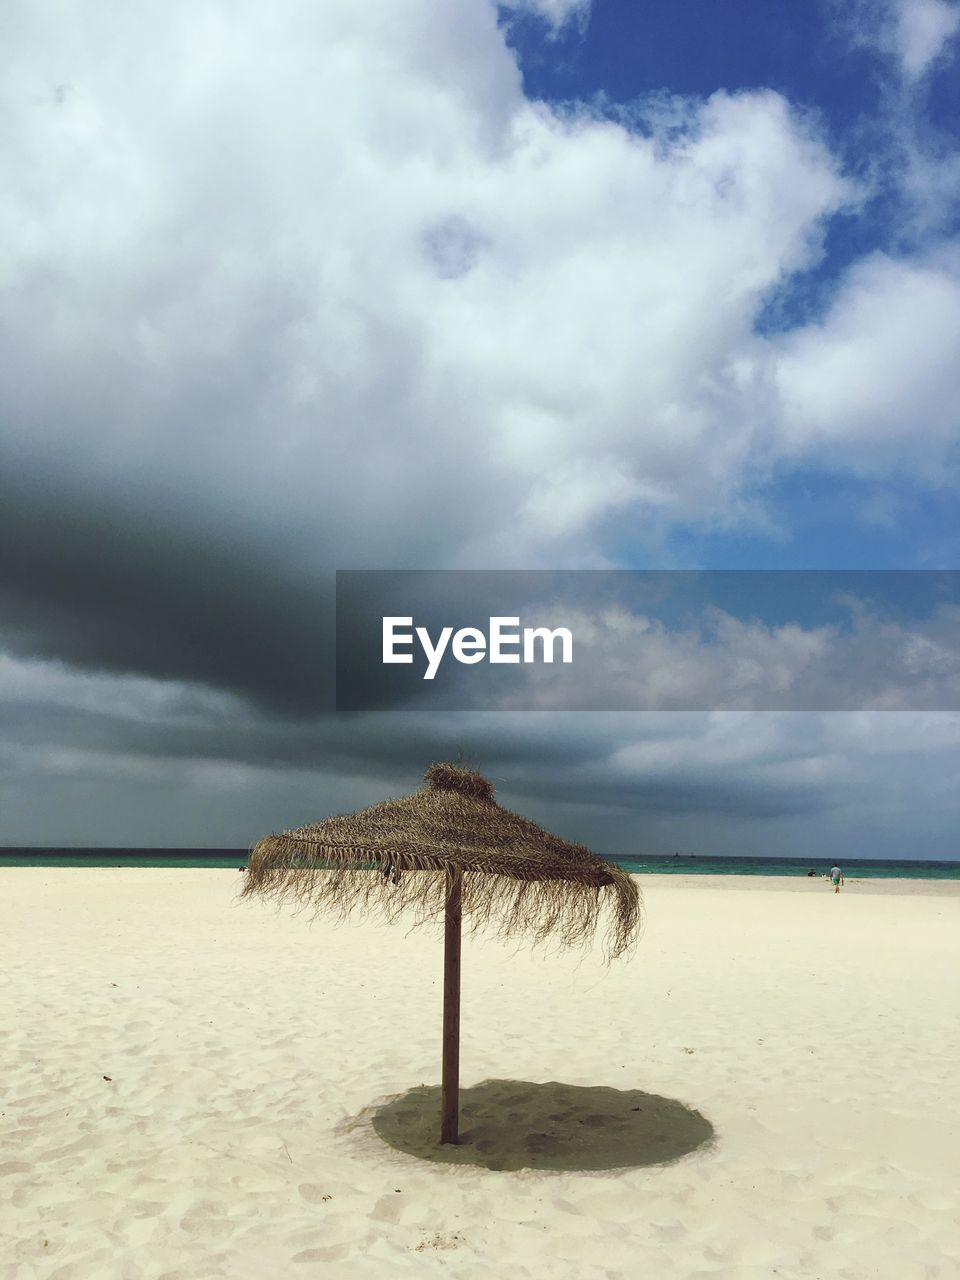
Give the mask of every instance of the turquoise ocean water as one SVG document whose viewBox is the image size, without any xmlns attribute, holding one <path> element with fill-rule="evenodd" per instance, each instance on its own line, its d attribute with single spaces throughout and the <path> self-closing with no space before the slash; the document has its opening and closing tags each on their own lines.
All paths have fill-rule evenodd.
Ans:
<svg viewBox="0 0 960 1280">
<path fill-rule="evenodd" d="M 247 849 L 125 848 L 8 848 L 0 848 L 0 866 L 39 867 L 123 867 L 239 868 L 246 864 Z M 716 858 L 693 856 L 637 856 L 611 859 L 628 872 L 643 874 L 718 874 L 764 876 L 805 876 L 811 868 L 818 874 L 829 870 L 832 859 L 764 858 Z M 844 872 L 849 877 L 888 878 L 960 879 L 960 861 L 937 861 L 917 859 L 872 860 L 840 859 Z"/>
</svg>

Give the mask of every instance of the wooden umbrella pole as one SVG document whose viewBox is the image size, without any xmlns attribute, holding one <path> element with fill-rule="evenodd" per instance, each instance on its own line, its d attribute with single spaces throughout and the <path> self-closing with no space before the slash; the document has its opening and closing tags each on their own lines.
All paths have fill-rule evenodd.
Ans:
<svg viewBox="0 0 960 1280">
<path fill-rule="evenodd" d="M 448 868 L 446 872 L 446 889 L 444 963 L 442 1079 L 441 1110 L 441 1143 L 458 1143 L 460 999 L 460 983 L 462 876 L 461 870 Z"/>
</svg>

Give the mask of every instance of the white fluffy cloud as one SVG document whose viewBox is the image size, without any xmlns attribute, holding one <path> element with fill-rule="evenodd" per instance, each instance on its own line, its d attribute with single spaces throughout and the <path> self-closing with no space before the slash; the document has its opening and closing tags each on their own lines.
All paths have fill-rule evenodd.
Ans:
<svg viewBox="0 0 960 1280">
<path fill-rule="evenodd" d="M 500 0 L 500 8 L 508 12 L 513 12 L 525 15 L 533 15 L 542 19 L 555 31 L 572 21 L 582 25 L 588 21 L 593 0 Z"/>
<path fill-rule="evenodd" d="M 946 345 L 957 299 L 951 263 L 870 262 L 852 273 L 826 323 L 769 347 L 752 330 L 767 297 L 816 260 L 826 219 L 855 195 L 813 127 L 774 92 L 723 94 L 684 107 L 686 130 L 660 134 L 653 114 L 646 131 L 525 102 L 517 68 L 485 0 L 297 5 L 277 15 L 207 3 L 125 7 L 122 18 L 22 7 L 8 49 L 3 109 L 14 144 L 4 205 L 5 315 L 13 350 L 0 384 L 8 455 L 29 471 L 60 465 L 88 487 L 217 509 L 220 520 L 266 526 L 301 549 L 349 529 L 354 563 L 382 560 L 386 545 L 416 560 L 517 563 L 597 561 L 590 534 L 612 516 L 639 524 L 736 518 L 741 489 L 801 446 L 859 470 L 868 455 L 924 468 L 957 437 Z"/>
<path fill-rule="evenodd" d="M 29 475 L 59 470 L 104 500 L 175 503 L 200 518 L 266 530 L 309 565 L 336 560 L 333 543 L 348 531 L 353 563 L 382 562 L 385 548 L 412 562 L 599 563 L 593 534 L 607 520 L 625 517 L 634 529 L 675 520 L 736 522 L 743 490 L 795 456 L 860 472 L 888 465 L 927 476 L 958 439 L 956 380 L 948 350 L 959 306 L 956 261 L 948 252 L 857 264 L 822 323 L 766 343 L 753 330 L 765 301 L 817 258 L 827 219 L 857 195 L 814 127 L 775 92 L 726 93 L 683 105 L 681 131 L 658 130 L 655 110 L 635 128 L 529 103 L 490 3 L 400 0 L 289 6 L 278 14 L 206 3 L 125 6 L 122 16 L 18 5 L 7 43 L 2 106 L 9 146 L 0 226 L 5 246 L 2 315 L 10 351 L 0 381 L 5 457 Z"/>
<path fill-rule="evenodd" d="M 960 435 L 960 363 L 957 359 L 957 340 L 960 333 L 960 255 L 952 250 L 912 261 L 896 261 L 880 253 L 853 267 L 823 320 L 786 335 L 777 343 L 776 377 L 784 424 L 783 447 L 861 474 L 914 473 L 933 483 L 942 476 Z"/>
<path fill-rule="evenodd" d="M 880 100 L 879 114 L 874 123 L 874 142 L 868 147 L 861 146 L 861 157 L 871 170 L 874 189 L 899 205 L 895 238 L 903 245 L 922 246 L 942 235 L 954 233 L 954 217 L 960 185 L 960 154 L 949 121 L 940 121 L 927 109 L 934 76 L 952 74 L 960 25 L 960 4 L 955 0 L 848 0 L 825 0 L 833 6 L 840 31 L 854 43 L 881 55 L 888 66 L 877 84 Z"/>
<path fill-rule="evenodd" d="M 778 624 L 739 618 L 710 605 L 694 622 L 667 626 L 658 617 L 617 607 L 583 612 L 565 606 L 550 617 L 538 610 L 538 625 L 567 626 L 576 640 L 575 666 L 532 664 L 521 669 L 522 691 L 517 693 L 517 668 L 500 685 L 503 707 L 657 710 L 740 709 L 938 709 L 960 707 L 960 647 L 957 643 L 960 608 L 943 604 L 927 618 L 905 624 L 852 597 L 841 601 L 843 621 L 824 625 Z M 482 688 L 470 668 L 460 682 L 464 704 L 469 706 L 470 690 Z M 479 700 L 490 699 L 489 684 Z"/>
<path fill-rule="evenodd" d="M 948 55 L 950 43 L 960 26 L 960 7 L 955 0 L 823 0 L 842 32 L 855 43 L 875 50 L 893 61 L 906 87 L 915 89 L 923 77 Z"/>
<path fill-rule="evenodd" d="M 930 68 L 960 26 L 960 6 L 945 0 L 896 0 L 894 7 L 895 44 L 906 76 L 912 80 L 919 78 Z"/>
<path fill-rule="evenodd" d="M 348 528 L 357 563 L 398 545 L 420 560 L 433 558 L 424 511 L 448 556 L 533 563 L 587 547 L 595 524 L 619 511 L 654 519 L 714 517 L 728 508 L 757 454 L 771 449 L 769 389 L 751 327 L 766 294 L 816 258 L 824 221 L 851 193 L 817 134 L 776 93 L 722 94 L 688 108 L 689 129 L 670 140 L 527 103 L 492 7 L 480 0 L 292 6 L 275 16 L 208 3 L 125 7 L 122 18 L 22 7 L 8 50 L 3 109 L 14 144 L 4 205 L 5 316 L 13 351 L 0 384 L 8 455 L 28 472 L 57 466 L 99 493 L 169 495 L 248 526 L 281 524 L 300 548 Z"/>
</svg>

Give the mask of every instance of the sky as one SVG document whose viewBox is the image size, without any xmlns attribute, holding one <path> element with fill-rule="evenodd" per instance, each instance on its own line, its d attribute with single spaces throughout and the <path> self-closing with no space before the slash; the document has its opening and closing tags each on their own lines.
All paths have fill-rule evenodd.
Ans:
<svg viewBox="0 0 960 1280">
<path fill-rule="evenodd" d="M 602 854 L 960 857 L 960 715 L 919 700 L 916 709 L 704 710 L 333 711 L 334 576 L 337 569 L 956 569 L 960 465 L 960 6 L 952 0 L 689 0 L 512 0 L 325 0 L 268 6 L 213 0 L 99 7 L 9 0 L 0 41 L 0 342 L 0 845 L 248 846 L 261 835 L 412 790 L 429 762 L 460 753 L 494 779 L 500 799 Z M 922 639 L 952 689 L 958 679 L 948 613 Z M 783 653 L 761 616 L 762 657 L 776 671 Z M 867 667 L 890 631 L 860 633 Z"/>
</svg>

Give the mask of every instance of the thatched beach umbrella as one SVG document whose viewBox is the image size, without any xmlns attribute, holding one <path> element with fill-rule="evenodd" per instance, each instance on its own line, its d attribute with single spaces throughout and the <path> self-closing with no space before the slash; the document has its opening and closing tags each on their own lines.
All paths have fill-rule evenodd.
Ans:
<svg viewBox="0 0 960 1280">
<path fill-rule="evenodd" d="M 345 916 L 358 909 L 391 920 L 409 912 L 416 924 L 445 916 L 441 1143 L 458 1141 L 460 962 L 461 915 L 466 915 L 473 927 L 492 925 L 500 937 L 526 936 L 536 942 L 551 938 L 566 946 L 589 942 L 602 918 L 606 924 L 605 950 L 608 960 L 623 954 L 638 936 L 641 917 L 639 889 L 625 872 L 496 804 L 492 785 L 477 772 L 452 764 L 436 764 L 426 771 L 426 786 L 410 796 L 262 839 L 251 852 L 243 892 Z"/>
</svg>

